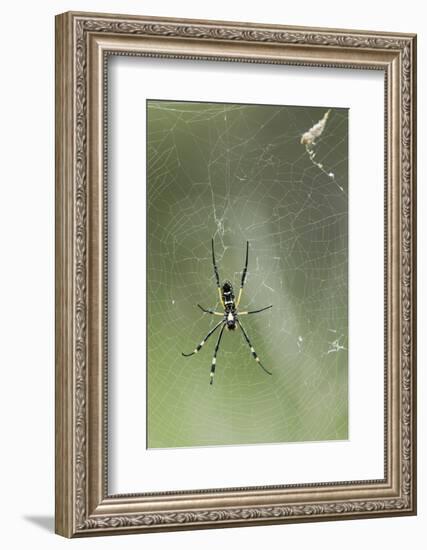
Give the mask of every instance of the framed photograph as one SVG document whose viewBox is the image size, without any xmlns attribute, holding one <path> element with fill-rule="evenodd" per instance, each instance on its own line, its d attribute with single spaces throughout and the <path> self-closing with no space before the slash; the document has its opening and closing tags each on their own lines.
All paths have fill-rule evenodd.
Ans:
<svg viewBox="0 0 427 550">
<path fill-rule="evenodd" d="M 416 37 L 410 34 L 325 29 L 69 12 L 56 17 L 56 533 L 68 537 L 406 515 L 416 514 L 416 264 L 415 197 Z"/>
</svg>

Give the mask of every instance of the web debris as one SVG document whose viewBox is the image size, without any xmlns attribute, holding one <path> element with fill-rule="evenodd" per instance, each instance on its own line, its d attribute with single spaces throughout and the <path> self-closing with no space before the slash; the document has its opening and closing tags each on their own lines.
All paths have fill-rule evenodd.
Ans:
<svg viewBox="0 0 427 550">
<path fill-rule="evenodd" d="M 329 109 L 320 120 L 301 136 L 301 142 L 305 147 L 307 153 L 311 162 L 316 166 L 326 175 L 335 182 L 339 189 L 344 193 L 344 189 L 336 182 L 334 173 L 326 170 L 321 162 L 315 161 L 316 153 L 315 149 L 316 143 L 316 139 L 322 135 L 331 112 L 331 109 Z"/>
<path fill-rule="evenodd" d="M 345 346 L 341 343 L 340 342 L 341 338 L 345 337 L 343 336 L 345 335 L 340 335 L 340 336 L 331 342 L 329 342 L 329 346 L 330 346 L 327 352 L 328 356 L 331 353 L 336 353 L 342 350 L 346 350 Z"/>
</svg>

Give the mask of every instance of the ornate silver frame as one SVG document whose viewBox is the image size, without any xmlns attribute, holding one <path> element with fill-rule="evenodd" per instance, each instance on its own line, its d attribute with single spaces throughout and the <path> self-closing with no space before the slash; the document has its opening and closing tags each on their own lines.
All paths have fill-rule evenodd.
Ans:
<svg viewBox="0 0 427 550">
<path fill-rule="evenodd" d="M 307 521 L 407 515 L 416 514 L 416 252 L 415 183 L 416 35 L 233 23 L 69 12 L 56 17 L 56 512 L 56 533 L 68 537 L 154 531 L 255 525 Z M 385 72 L 386 252 L 386 276 L 385 455 L 385 479 L 272 487 L 246 487 L 237 489 L 122 495 L 108 495 L 106 474 L 105 313 L 104 263 L 105 259 L 105 135 L 106 59 L 107 55 L 132 55 L 258 63 L 379 69 Z"/>
</svg>

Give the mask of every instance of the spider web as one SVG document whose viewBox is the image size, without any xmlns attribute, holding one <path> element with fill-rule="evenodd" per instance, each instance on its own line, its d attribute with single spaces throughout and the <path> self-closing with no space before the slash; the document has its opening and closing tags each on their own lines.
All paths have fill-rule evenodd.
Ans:
<svg viewBox="0 0 427 550">
<path fill-rule="evenodd" d="M 348 431 L 348 110 L 335 108 L 180 102 L 149 100 L 147 104 L 148 258 L 147 290 L 148 322 L 147 446 L 155 448 L 347 439 Z M 211 360 L 219 330 L 208 340 L 197 355 L 185 359 L 180 352 L 191 352 L 220 318 L 201 313 L 196 304 L 221 311 L 213 273 L 210 244 L 213 236 L 221 281 L 229 279 L 238 291 L 244 259 L 246 239 L 250 242 L 248 272 L 240 310 L 256 309 L 273 304 L 273 309 L 241 319 L 261 362 L 274 374 L 269 377 L 254 360 L 240 330 L 224 333 L 218 355 L 214 385 L 208 385 Z M 325 128 L 312 147 L 316 162 L 301 143 L 301 136 L 321 120 L 327 109 L 331 109 Z"/>
</svg>

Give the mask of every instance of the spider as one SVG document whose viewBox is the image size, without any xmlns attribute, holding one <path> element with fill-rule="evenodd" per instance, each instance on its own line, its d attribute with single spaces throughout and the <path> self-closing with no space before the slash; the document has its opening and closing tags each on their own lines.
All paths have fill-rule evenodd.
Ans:
<svg viewBox="0 0 427 550">
<path fill-rule="evenodd" d="M 231 281 L 226 280 L 221 287 L 220 282 L 218 269 L 216 264 L 214 246 L 214 238 L 211 242 L 212 248 L 212 259 L 215 277 L 220 301 L 224 310 L 223 312 L 219 312 L 204 308 L 199 304 L 196 305 L 205 313 L 222 317 L 221 321 L 212 328 L 198 346 L 189 354 L 182 353 L 183 356 L 189 357 L 199 352 L 199 351 L 208 339 L 220 326 L 221 328 L 215 348 L 211 366 L 210 377 L 210 384 L 213 384 L 216 365 L 216 359 L 224 329 L 227 327 L 228 330 L 234 331 L 237 325 L 241 329 L 243 336 L 251 351 L 252 355 L 257 363 L 268 375 L 273 374 L 265 368 L 260 361 L 240 320 L 240 316 L 259 313 L 268 309 L 272 308 L 272 305 L 253 311 L 240 311 L 238 310 L 245 282 L 248 265 L 249 241 L 246 242 L 246 254 L 245 265 L 243 269 L 240 288 L 238 296 L 236 301 Z"/>
</svg>

